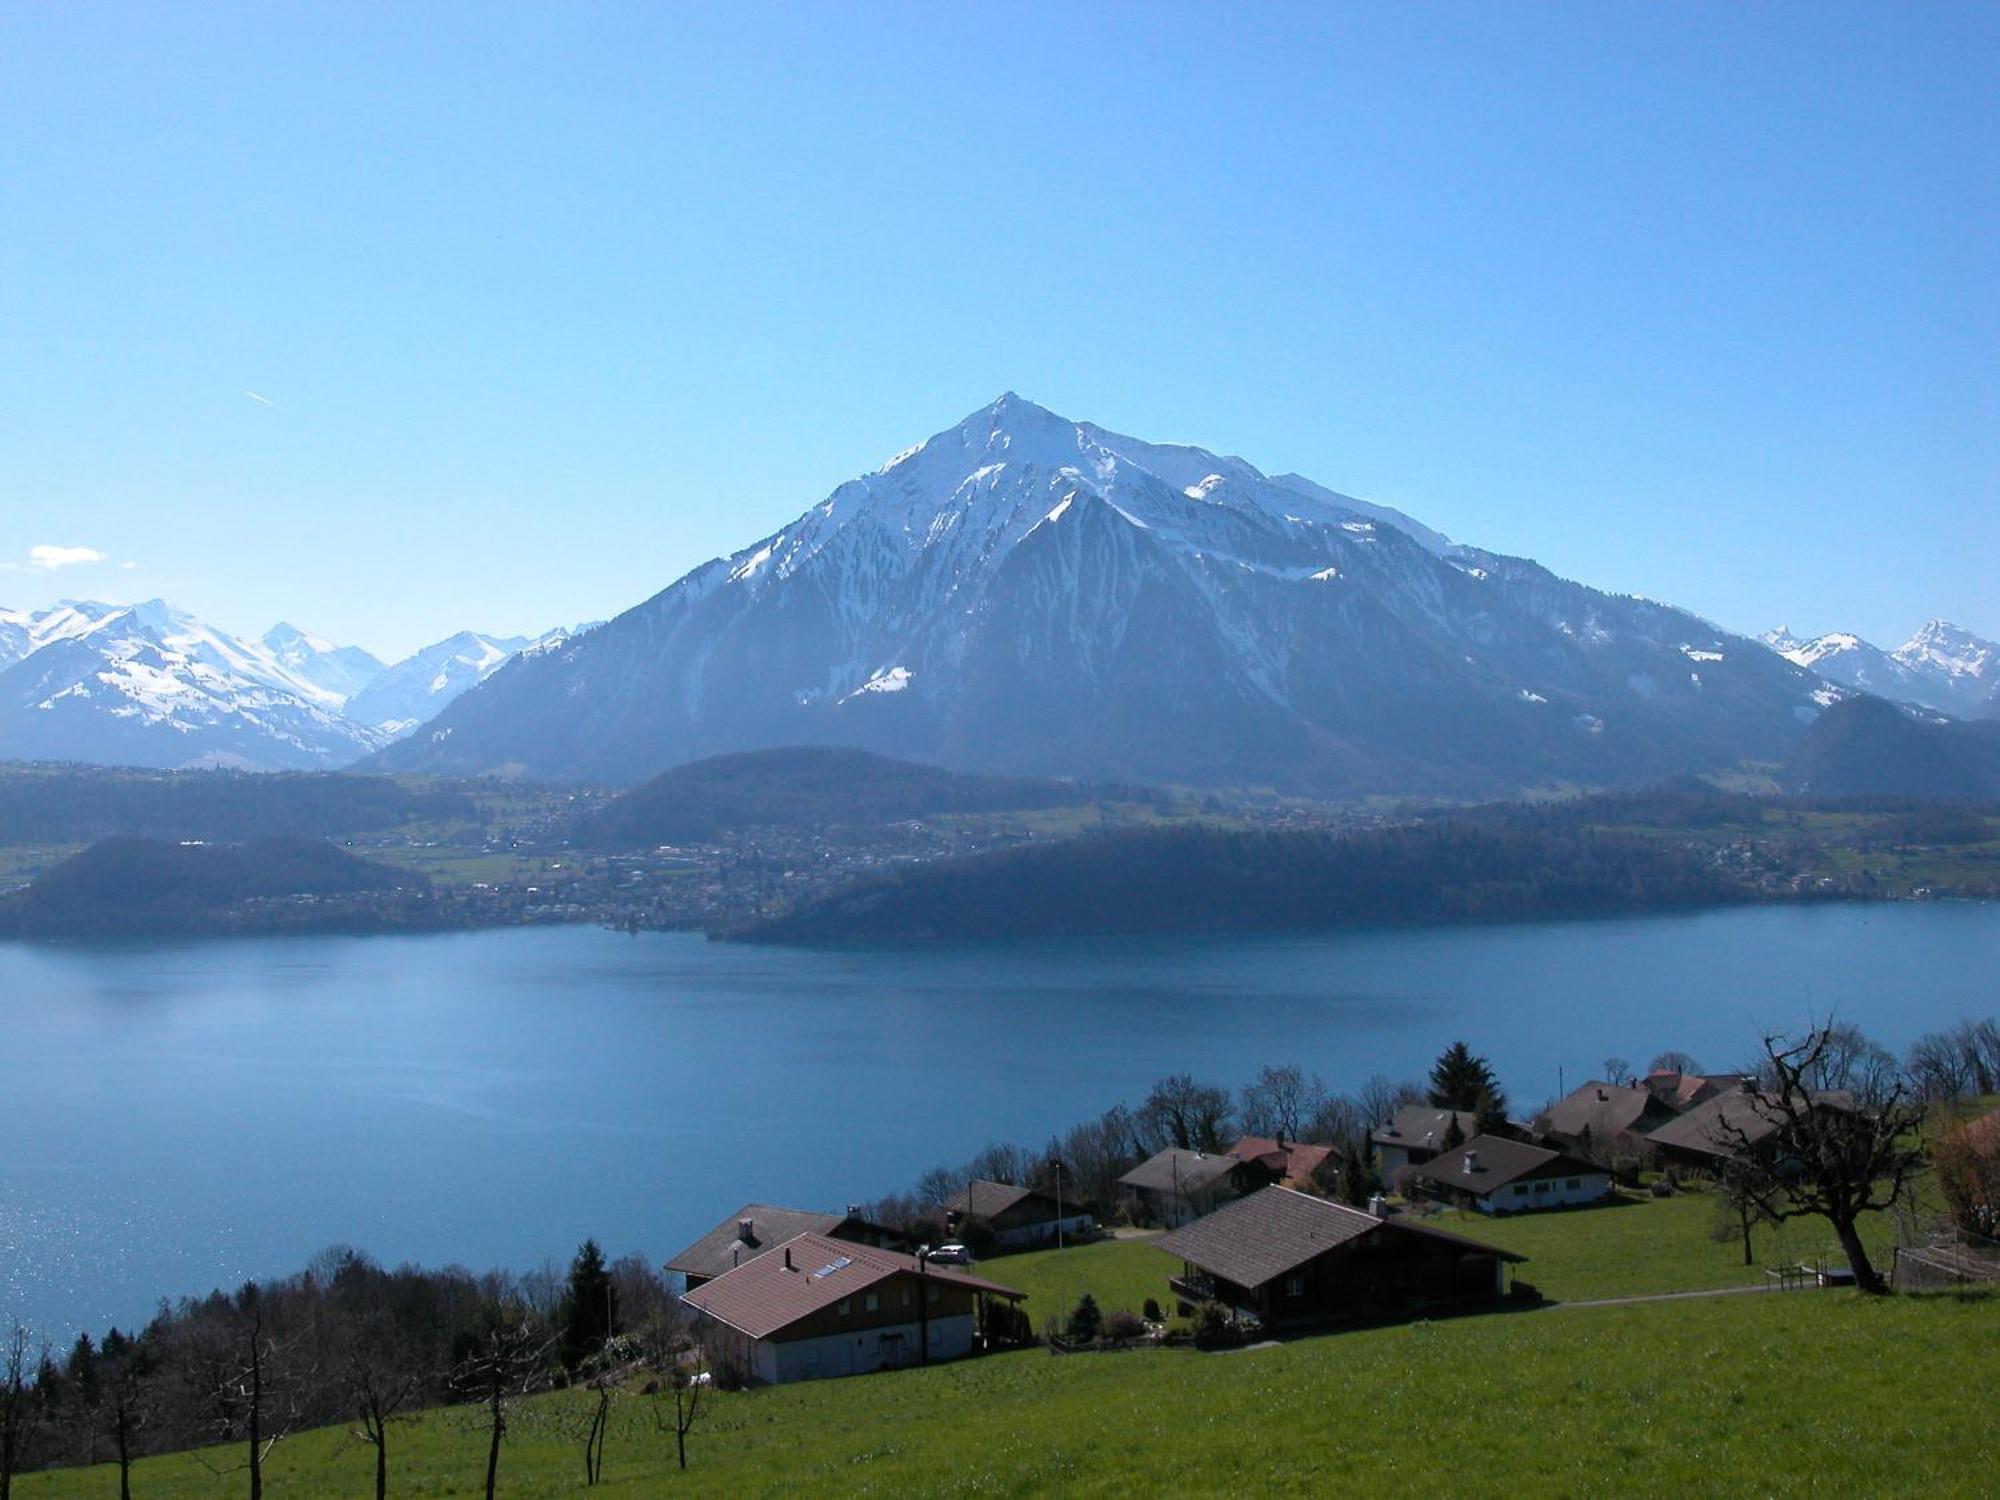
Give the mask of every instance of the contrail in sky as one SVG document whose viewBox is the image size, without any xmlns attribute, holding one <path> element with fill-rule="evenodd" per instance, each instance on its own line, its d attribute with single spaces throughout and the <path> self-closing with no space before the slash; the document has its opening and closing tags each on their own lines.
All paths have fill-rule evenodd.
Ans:
<svg viewBox="0 0 2000 1500">
<path fill-rule="evenodd" d="M 242 393 L 251 399 L 263 404 L 277 408 L 277 404 L 266 397 L 252 390 L 246 389 Z"/>
</svg>

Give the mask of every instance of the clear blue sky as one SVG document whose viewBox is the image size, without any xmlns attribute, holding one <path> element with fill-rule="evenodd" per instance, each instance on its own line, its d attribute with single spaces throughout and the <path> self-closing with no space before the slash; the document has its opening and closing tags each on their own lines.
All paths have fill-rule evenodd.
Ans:
<svg viewBox="0 0 2000 1500">
<path fill-rule="evenodd" d="M 0 8 L 0 604 L 159 594 L 239 631 L 282 618 L 393 655 L 460 626 L 514 631 L 617 613 L 701 561 L 777 528 L 841 481 L 1012 388 L 1066 414 L 1158 440 L 1191 440 L 1401 507 L 1454 536 L 1533 557 L 1585 582 L 1684 603 L 1737 630 L 1851 628 L 1893 645 L 1931 613 L 2000 636 L 2000 319 L 1997 315 L 2000 5 L 532 6 L 204 4 Z M 33 567 L 33 546 L 93 549 L 105 562 Z"/>
</svg>

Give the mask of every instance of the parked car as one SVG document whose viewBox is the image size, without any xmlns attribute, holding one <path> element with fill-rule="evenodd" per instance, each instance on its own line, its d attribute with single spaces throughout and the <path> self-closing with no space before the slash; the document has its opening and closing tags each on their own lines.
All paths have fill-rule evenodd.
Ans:
<svg viewBox="0 0 2000 1500">
<path fill-rule="evenodd" d="M 973 1258 L 967 1247 L 961 1243 L 949 1243 L 930 1249 L 925 1257 L 928 1261 L 967 1266 L 973 1264 Z"/>
</svg>

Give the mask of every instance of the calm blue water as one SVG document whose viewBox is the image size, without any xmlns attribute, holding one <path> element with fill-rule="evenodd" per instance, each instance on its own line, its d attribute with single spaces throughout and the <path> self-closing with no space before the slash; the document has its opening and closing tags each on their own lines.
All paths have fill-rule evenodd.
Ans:
<svg viewBox="0 0 2000 1500">
<path fill-rule="evenodd" d="M 585 927 L 390 938 L 277 939 L 83 947 L 0 945 L 0 1321 L 18 1317 L 54 1336 L 144 1319 L 159 1298 L 295 1270 L 328 1243 L 355 1243 L 382 1260 L 532 1268 L 594 1234 L 610 1251 L 664 1257 L 748 1199 L 828 1207 L 907 1187 L 927 1166 L 960 1161 L 996 1137 L 1036 1142 L 1179 1069 L 1234 1086 L 1266 1062 L 1295 1061 L 1347 1089 L 1374 1072 L 1413 1077 L 1459 1035 L 1492 1058 L 1517 1103 L 1534 1105 L 1616 1053 L 1639 1063 L 1673 1045 L 1718 1068 L 1753 1055 L 1760 1032 L 1832 1010 L 1899 1049 L 1920 1032 L 2000 1008 L 2000 905 L 1942 904 L 1753 909 L 1626 921 L 1231 940 L 1058 943 L 936 952 L 812 953 L 726 947 L 685 935 L 621 936 Z"/>
</svg>

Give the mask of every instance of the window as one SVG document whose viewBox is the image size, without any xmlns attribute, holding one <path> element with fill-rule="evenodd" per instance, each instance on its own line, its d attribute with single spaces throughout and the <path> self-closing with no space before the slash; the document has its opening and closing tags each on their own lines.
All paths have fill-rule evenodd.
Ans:
<svg viewBox="0 0 2000 1500">
<path fill-rule="evenodd" d="M 879 1296 L 875 1293 L 871 1292 L 865 1295 L 865 1311 L 874 1312 L 879 1309 Z"/>
<path fill-rule="evenodd" d="M 1566 1181 L 1565 1187 L 1570 1190 L 1576 1190 L 1580 1189 L 1581 1183 L 1579 1178 L 1571 1178 Z"/>
<path fill-rule="evenodd" d="M 927 1302 L 934 1304 L 940 1300 L 940 1290 L 936 1285 L 927 1287 Z"/>
<path fill-rule="evenodd" d="M 848 1316 L 851 1312 L 851 1299 L 842 1299 L 838 1305 L 838 1313 L 842 1316 Z"/>
<path fill-rule="evenodd" d="M 1528 1192 L 1528 1187 L 1524 1184 L 1515 1184 L 1512 1189 L 1513 1196 L 1525 1196 Z"/>
<path fill-rule="evenodd" d="M 905 1286 L 902 1290 L 901 1302 L 903 1307 L 907 1308 L 912 1305 L 913 1298 L 912 1291 L 909 1287 Z"/>
<path fill-rule="evenodd" d="M 1534 1191 L 1539 1194 L 1549 1192 L 1552 1187 L 1552 1183 L 1545 1181 L 1539 1181 L 1534 1184 Z"/>
<path fill-rule="evenodd" d="M 1293 1277 L 1287 1279 L 1285 1283 L 1285 1295 L 1289 1298 L 1295 1299 L 1302 1298 L 1305 1294 L 1305 1282 L 1303 1277 Z"/>
</svg>

